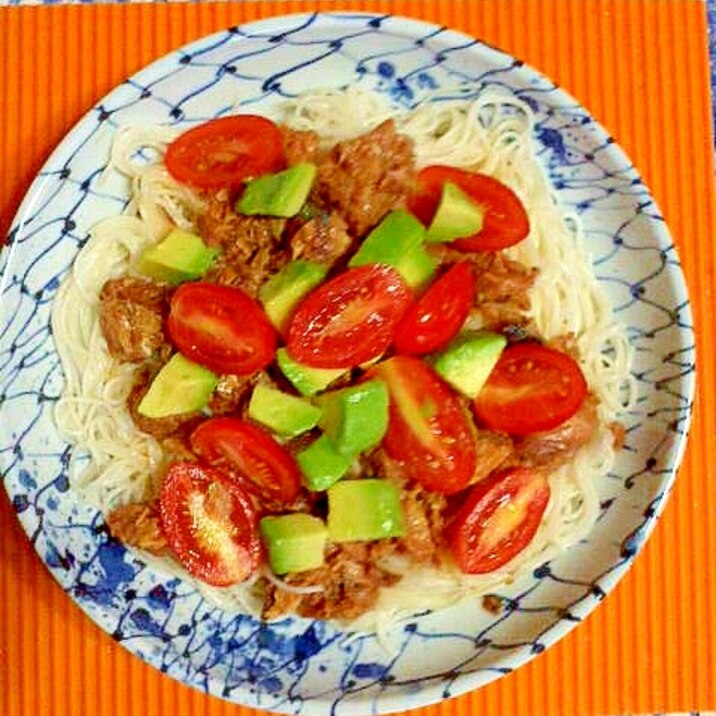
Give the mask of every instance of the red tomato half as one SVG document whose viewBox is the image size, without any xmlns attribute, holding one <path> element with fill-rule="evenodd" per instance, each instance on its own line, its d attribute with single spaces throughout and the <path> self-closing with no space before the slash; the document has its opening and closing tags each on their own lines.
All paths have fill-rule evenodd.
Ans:
<svg viewBox="0 0 716 716">
<path fill-rule="evenodd" d="M 588 387 L 579 365 L 567 354 L 536 343 L 519 343 L 506 347 L 484 386 L 473 403 L 473 409 L 478 421 L 490 429 L 504 431 L 514 435 L 525 435 L 555 428 L 576 413 L 587 395 Z"/>
<path fill-rule="evenodd" d="M 408 209 L 427 226 L 431 223 L 440 200 L 444 183 L 449 182 L 456 184 L 459 188 L 485 210 L 483 226 L 480 232 L 470 237 L 453 241 L 450 246 L 465 251 L 494 251 L 513 245 L 525 238 L 529 232 L 529 219 L 521 201 L 511 189 L 492 177 L 455 168 L 438 165 L 425 167 L 418 175 L 418 188 L 408 201 Z"/>
<path fill-rule="evenodd" d="M 198 282 L 181 285 L 172 296 L 167 327 L 172 340 L 185 357 L 219 374 L 249 375 L 269 364 L 274 357 L 277 338 L 275 330 L 258 304 L 239 288 Z"/>
<path fill-rule="evenodd" d="M 547 478 L 543 473 L 523 468 L 514 468 L 494 474 L 478 483 L 472 488 L 450 527 L 450 547 L 461 571 L 471 574 L 478 574 L 490 572 L 503 566 L 523 550 L 532 540 L 540 524 L 550 496 L 550 490 Z"/>
<path fill-rule="evenodd" d="M 476 280 L 472 266 L 465 261 L 454 265 L 430 286 L 409 309 L 396 328 L 394 346 L 397 352 L 417 355 L 429 353 L 444 347 L 458 332 L 464 323 L 475 300 Z"/>
<path fill-rule="evenodd" d="M 177 180 L 202 189 L 236 188 L 246 179 L 281 169 L 284 165 L 282 134 L 278 127 L 271 121 L 263 117 L 252 115 L 238 115 L 214 119 L 187 131 L 172 142 L 167 149 L 164 161 L 169 172 Z"/>
<path fill-rule="evenodd" d="M 287 337 L 287 350 L 294 359 L 309 366 L 324 368 L 350 368 L 369 361 L 381 355 L 392 342 L 396 325 L 411 303 L 411 292 L 398 272 L 387 265 L 366 265 L 348 270 L 314 290 L 297 308 L 289 325 Z"/>
<path fill-rule="evenodd" d="M 418 358 L 407 356 L 397 356 L 377 365 L 370 373 L 385 381 L 389 391 L 389 426 L 382 443 L 389 456 L 400 463 L 407 476 L 431 490 L 447 494 L 458 492 L 467 486 L 475 473 L 476 459 L 474 429 L 456 394 L 436 373 Z"/>
<path fill-rule="evenodd" d="M 182 565 L 195 577 L 213 586 L 227 586 L 246 580 L 257 568 L 261 559 L 261 545 L 257 527 L 257 519 L 249 497 L 241 487 L 217 471 L 189 461 L 172 464 L 164 480 L 160 495 L 160 514 L 163 529 L 170 547 Z"/>
<path fill-rule="evenodd" d="M 293 458 L 267 433 L 255 425 L 234 417 L 216 417 L 205 421 L 193 431 L 190 440 L 193 451 L 211 465 L 235 477 L 251 492 L 265 499 L 282 503 L 291 503 L 297 498 L 300 488 L 300 472 Z"/>
</svg>

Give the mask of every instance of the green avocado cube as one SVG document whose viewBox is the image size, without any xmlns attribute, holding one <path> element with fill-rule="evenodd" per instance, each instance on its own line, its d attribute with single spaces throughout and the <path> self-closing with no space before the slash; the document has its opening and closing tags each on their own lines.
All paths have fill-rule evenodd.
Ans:
<svg viewBox="0 0 716 716">
<path fill-rule="evenodd" d="M 349 262 L 349 267 L 378 263 L 390 265 L 399 272 L 410 288 L 416 289 L 425 284 L 435 272 L 436 262 L 423 248 L 426 232 L 422 223 L 411 214 L 402 210 L 396 210 L 388 214 L 379 225 L 370 232 L 359 249 Z"/>
<path fill-rule="evenodd" d="M 300 163 L 278 173 L 264 175 L 248 182 L 242 196 L 237 203 L 237 211 L 242 214 L 249 215 L 263 215 L 289 218 L 294 216 L 300 212 L 308 196 L 317 172 L 316 166 L 309 163 Z"/>
<path fill-rule="evenodd" d="M 290 356 L 285 348 L 279 348 L 276 353 L 277 364 L 284 375 L 302 396 L 311 396 L 323 390 L 346 373 L 346 369 L 332 369 L 316 368 L 304 365 L 296 361 Z"/>
<path fill-rule="evenodd" d="M 157 244 L 145 250 L 140 257 L 137 268 L 140 273 L 154 279 L 174 285 L 199 278 L 206 272 L 217 255 L 219 250 L 207 247 L 200 236 L 175 228 L 163 239 Z"/>
<path fill-rule="evenodd" d="M 471 236 L 479 232 L 483 226 L 485 210 L 460 189 L 457 185 L 447 181 L 443 186 L 440 202 L 432 221 L 428 229 L 426 238 L 428 242 L 449 242 L 457 239 Z"/>
<path fill-rule="evenodd" d="M 300 435 L 316 426 L 321 415 L 321 409 L 300 398 L 259 383 L 254 389 L 248 407 L 248 416 L 252 419 L 280 434 L 289 437 Z"/>
<path fill-rule="evenodd" d="M 387 429 L 388 423 L 388 391 L 385 383 L 379 380 L 369 380 L 350 387 L 326 393 L 316 399 L 316 403 L 322 408 L 322 414 L 319 425 L 326 433 L 339 453 L 349 456 L 355 455 L 380 443 Z"/>
<path fill-rule="evenodd" d="M 485 331 L 481 332 L 466 332 L 460 335 L 440 353 L 434 357 L 434 369 L 450 384 L 469 398 L 474 399 L 483 387 L 507 343 L 506 338 L 500 334 Z"/>
<path fill-rule="evenodd" d="M 279 331 L 284 331 L 294 310 L 300 302 L 310 291 L 321 283 L 327 274 L 327 267 L 316 263 L 302 260 L 296 260 L 287 264 L 276 274 L 269 279 L 259 290 L 259 299 L 268 318 Z"/>
<path fill-rule="evenodd" d="M 339 482 L 328 489 L 328 535 L 331 541 L 338 543 L 353 541 L 368 541 L 402 536 L 405 532 L 405 523 L 398 488 L 387 479 L 369 479 L 347 480 Z"/>
<path fill-rule="evenodd" d="M 260 521 L 259 530 L 268 554 L 269 565 L 275 574 L 297 573 L 320 567 L 324 562 L 324 556 L 328 533 L 326 526 L 320 518 L 305 513 L 293 513 L 284 515 L 263 517 Z"/>
<path fill-rule="evenodd" d="M 337 451 L 329 437 L 323 434 L 310 445 L 296 454 L 296 459 L 302 474 L 305 486 L 312 491 L 323 491 L 327 489 L 347 473 L 353 461 L 353 456 L 346 456 Z"/>
<path fill-rule="evenodd" d="M 370 264 L 381 263 L 397 267 L 404 256 L 422 244 L 425 236 L 425 229 L 421 222 L 408 212 L 401 210 L 397 210 L 389 213 L 367 236 L 362 243 L 359 249 L 349 262 L 349 267 L 354 267 Z"/>
<path fill-rule="evenodd" d="M 419 246 L 405 254 L 396 268 L 410 288 L 415 290 L 421 288 L 430 281 L 436 270 L 437 263 L 435 259 L 429 255 L 422 246 Z"/>
<path fill-rule="evenodd" d="M 218 382 L 217 376 L 206 368 L 190 361 L 181 354 L 176 352 L 160 370 L 154 378 L 145 394 L 137 406 L 138 413 L 148 418 L 161 418 L 174 415 L 202 410 L 207 406 L 210 398 Z"/>
</svg>

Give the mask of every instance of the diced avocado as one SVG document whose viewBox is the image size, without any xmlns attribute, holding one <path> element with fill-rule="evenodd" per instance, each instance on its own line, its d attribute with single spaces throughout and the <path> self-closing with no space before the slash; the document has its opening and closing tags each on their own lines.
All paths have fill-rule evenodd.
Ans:
<svg viewBox="0 0 716 716">
<path fill-rule="evenodd" d="M 404 519 L 398 490 L 394 484 L 387 479 L 369 479 L 346 480 L 333 485 L 328 491 L 328 536 L 332 542 L 364 541 L 403 536 L 405 531 Z"/>
<path fill-rule="evenodd" d="M 218 253 L 216 249 L 210 248 L 205 244 L 200 236 L 178 229 L 173 229 L 168 235 L 157 244 L 144 251 L 139 260 L 138 265 L 139 272 L 154 279 L 174 285 L 187 281 L 199 278 L 206 272 Z"/>
<path fill-rule="evenodd" d="M 429 280 L 435 272 L 436 264 L 423 248 L 425 236 L 425 228 L 413 215 L 401 210 L 396 210 L 388 214 L 378 226 L 369 233 L 356 253 L 349 262 L 350 267 L 374 263 L 383 263 L 395 268 L 411 288 L 418 288 Z"/>
<path fill-rule="evenodd" d="M 353 457 L 344 455 L 337 451 L 329 437 L 325 433 L 306 448 L 296 454 L 296 458 L 302 473 L 306 487 L 313 491 L 323 491 L 327 489 L 345 475 L 353 461 Z"/>
<path fill-rule="evenodd" d="M 381 263 L 397 267 L 404 256 L 421 245 L 425 237 L 425 229 L 421 222 L 408 212 L 401 210 L 397 210 L 389 213 L 368 235 L 364 240 L 359 249 L 349 262 L 349 267 L 355 267 L 368 264 Z"/>
<path fill-rule="evenodd" d="M 300 398 L 259 383 L 254 389 L 248 407 L 248 414 L 250 418 L 270 428 L 281 435 L 292 437 L 307 431 L 316 426 L 321 415 L 321 409 Z"/>
<path fill-rule="evenodd" d="M 242 214 L 275 216 L 287 218 L 292 217 L 300 212 L 307 198 L 313 183 L 317 170 L 315 165 L 308 163 L 300 163 L 278 173 L 263 175 L 249 182 L 237 206 L 237 211 Z"/>
<path fill-rule="evenodd" d="M 298 304 L 311 290 L 322 282 L 327 272 L 327 267 L 308 261 L 298 260 L 287 264 L 261 287 L 259 291 L 259 298 L 267 315 L 273 324 L 279 331 L 283 331 L 293 311 Z"/>
<path fill-rule="evenodd" d="M 426 239 L 430 242 L 447 242 L 474 235 L 482 229 L 485 213 L 484 209 L 463 192 L 457 185 L 447 181 L 443 186 L 441 198 L 436 212 L 428 229 Z"/>
<path fill-rule="evenodd" d="M 173 415 L 201 410 L 206 407 L 218 381 L 217 376 L 206 368 L 190 361 L 181 354 L 176 352 L 157 374 L 137 407 L 138 413 L 148 418 L 161 418 Z"/>
<path fill-rule="evenodd" d="M 436 269 L 437 262 L 426 252 L 422 246 L 419 246 L 407 253 L 396 267 L 398 271 L 402 276 L 409 287 L 413 289 L 417 289 L 428 283 L 434 274 Z"/>
<path fill-rule="evenodd" d="M 381 380 L 369 380 L 350 387 L 326 393 L 315 400 L 322 410 L 322 414 L 319 425 L 330 439 L 338 452 L 347 456 L 355 455 L 376 445 L 381 441 L 387 429 L 388 419 L 388 389 Z"/>
<path fill-rule="evenodd" d="M 305 396 L 311 396 L 323 390 L 345 373 L 345 369 L 328 369 L 309 367 L 297 362 L 290 356 L 285 348 L 279 348 L 276 353 L 277 363 L 283 374 L 300 393 Z"/>
<path fill-rule="evenodd" d="M 478 395 L 498 360 L 507 342 L 503 335 L 485 331 L 483 332 L 467 332 L 460 335 L 439 354 L 434 358 L 434 368 L 444 379 L 465 395 L 473 399 Z"/>
<path fill-rule="evenodd" d="M 269 565 L 275 574 L 296 573 L 318 568 L 323 564 L 325 548 L 327 540 L 327 527 L 321 519 L 304 513 L 294 513 L 284 515 L 263 517 L 260 522 L 260 531 L 263 542 L 267 549 Z"/>
</svg>

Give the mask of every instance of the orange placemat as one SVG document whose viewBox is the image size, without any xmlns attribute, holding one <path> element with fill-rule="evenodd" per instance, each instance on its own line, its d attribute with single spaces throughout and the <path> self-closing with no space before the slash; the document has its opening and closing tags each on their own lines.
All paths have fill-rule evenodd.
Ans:
<svg viewBox="0 0 716 716">
<path fill-rule="evenodd" d="M 610 131 L 631 156 L 661 206 L 677 242 L 691 294 L 699 344 L 699 394 L 688 451 L 668 508 L 632 570 L 600 608 L 563 641 L 520 670 L 474 693 L 416 712 L 429 716 L 545 714 L 570 715 L 716 709 L 716 502 L 710 445 L 715 437 L 714 332 L 713 307 L 716 267 L 713 163 L 704 3 L 698 0 L 387 0 L 305 2 L 300 0 L 269 2 L 68 6 L 0 8 L 0 229 L 4 234 L 23 194 L 52 147 L 92 104 L 129 74 L 178 45 L 224 27 L 273 14 L 346 8 L 410 15 L 458 28 L 506 50 L 550 75 L 582 102 Z M 3 493 L 0 497 L 0 715 L 5 716 L 213 716 L 254 712 L 205 696 L 163 676 L 126 652 L 90 622 L 51 579 L 23 534 Z"/>
</svg>

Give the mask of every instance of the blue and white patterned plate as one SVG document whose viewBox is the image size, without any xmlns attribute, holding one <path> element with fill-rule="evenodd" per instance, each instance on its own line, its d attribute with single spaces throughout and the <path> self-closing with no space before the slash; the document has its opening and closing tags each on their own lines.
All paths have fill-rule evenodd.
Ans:
<svg viewBox="0 0 716 716">
<path fill-rule="evenodd" d="M 658 210 L 636 171 L 608 134 L 578 104 L 547 79 L 506 54 L 466 36 L 417 21 L 367 14 L 317 14 L 285 17 L 234 27 L 178 50 L 123 83 L 91 110 L 66 137 L 37 177 L 17 215 L 3 259 L 0 310 L 0 454 L 4 483 L 18 517 L 47 568 L 73 599 L 113 638 L 166 674 L 213 695 L 258 708 L 298 714 L 369 714 L 417 707 L 479 687 L 530 660 L 582 621 L 627 569 L 660 513 L 684 448 L 694 381 L 693 337 L 687 296 L 675 249 Z M 508 88 L 534 108 L 538 121 L 535 132 L 540 158 L 565 206 L 580 213 L 594 266 L 633 342 L 639 395 L 635 409 L 625 416 L 628 439 L 613 471 L 600 487 L 601 516 L 589 538 L 511 588 L 502 614 L 493 616 L 475 604 L 417 617 L 401 625 L 392 636 L 395 652 L 387 652 L 374 636 L 352 636 L 324 623 L 292 618 L 270 625 L 220 611 L 205 602 L 190 585 L 154 572 L 109 538 L 99 515 L 77 501 L 67 486 L 68 447 L 54 430 L 51 413 L 64 380 L 48 327 L 50 307 L 59 283 L 95 221 L 120 212 L 126 199 L 99 179 L 116 128 L 127 123 L 164 123 L 181 126 L 226 112 L 237 101 L 260 113 L 284 98 L 309 89 L 355 84 L 375 89 L 399 105 L 410 106 L 436 89 L 470 97 L 486 86 Z"/>
</svg>

